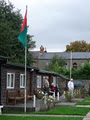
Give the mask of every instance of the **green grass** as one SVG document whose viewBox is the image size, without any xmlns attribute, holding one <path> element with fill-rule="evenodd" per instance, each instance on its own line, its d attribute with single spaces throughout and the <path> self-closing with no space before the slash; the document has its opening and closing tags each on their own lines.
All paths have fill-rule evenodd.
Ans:
<svg viewBox="0 0 90 120">
<path fill-rule="evenodd" d="M 84 108 L 80 107 L 76 107 L 66 106 L 61 106 L 47 111 L 37 112 L 28 112 L 25 114 L 33 114 L 31 113 L 36 114 L 45 114 L 58 115 L 82 115 L 83 116 L 87 114 L 90 110 L 90 108 L 82 107 Z M 3 111 L 3 113 L 12 114 L 24 114 L 24 112 L 16 111 Z"/>
<path fill-rule="evenodd" d="M 80 101 L 82 102 L 77 102 L 77 105 L 90 105 L 90 102 L 89 101 L 85 102 L 87 101 Z"/>
<path fill-rule="evenodd" d="M 86 108 L 82 107 L 84 108 L 80 107 L 76 107 L 64 106 L 59 106 L 61 107 L 57 107 L 57 108 L 46 111 L 40 112 L 35 112 L 35 114 L 47 114 L 60 115 L 82 115 L 83 116 L 87 114 L 90 110 L 90 108 Z"/>
<path fill-rule="evenodd" d="M 86 101 L 90 101 L 90 97 L 86 97 L 85 100 Z"/>
<path fill-rule="evenodd" d="M 77 105 L 90 105 L 90 97 L 88 97 L 83 100 L 84 101 L 77 102 Z"/>
<path fill-rule="evenodd" d="M 78 118 L 70 117 L 72 118 L 68 117 L 64 117 L 66 118 L 60 117 L 28 117 L 14 116 L 0 116 L 0 120 L 49 120 L 47 119 L 52 120 L 83 120 L 83 118 Z"/>
<path fill-rule="evenodd" d="M 8 114 L 25 114 L 25 112 L 24 111 L 20 111 L 10 110 L 3 110 L 3 113 Z M 30 112 L 26 112 L 29 113 L 30 115 Z"/>
</svg>

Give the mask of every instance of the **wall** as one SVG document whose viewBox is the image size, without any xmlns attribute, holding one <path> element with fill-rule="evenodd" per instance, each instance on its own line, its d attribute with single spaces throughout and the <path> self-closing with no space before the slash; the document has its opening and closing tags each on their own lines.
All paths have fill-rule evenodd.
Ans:
<svg viewBox="0 0 90 120">
<path fill-rule="evenodd" d="M 24 68 L 18 68 L 14 67 L 16 68 L 12 67 L 2 66 L 1 69 L 1 92 L 2 90 L 1 95 L 1 103 L 4 104 L 6 103 L 6 98 L 7 84 L 7 75 L 8 71 L 10 73 L 15 73 L 15 85 L 14 89 L 12 89 L 10 90 L 15 90 L 15 89 L 20 90 L 20 74 L 24 74 Z M 31 72 L 27 71 L 27 83 L 26 83 L 27 85 L 27 89 L 30 93 L 30 73 Z"/>
<path fill-rule="evenodd" d="M 51 60 L 36 60 L 36 64 L 35 62 L 34 66 L 39 68 L 40 69 L 45 69 L 45 67 L 49 62 Z M 78 59 L 73 59 L 72 61 L 72 65 L 73 67 L 73 63 L 77 63 L 77 67 L 78 67 L 83 64 L 86 60 L 87 59 L 80 59 L 82 60 Z M 67 60 L 67 66 L 69 69 L 70 65 L 70 60 Z"/>
</svg>

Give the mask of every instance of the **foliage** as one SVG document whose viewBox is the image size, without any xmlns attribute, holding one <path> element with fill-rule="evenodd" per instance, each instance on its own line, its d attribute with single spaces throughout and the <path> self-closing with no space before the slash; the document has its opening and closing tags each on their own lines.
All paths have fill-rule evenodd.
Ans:
<svg viewBox="0 0 90 120">
<path fill-rule="evenodd" d="M 70 91 L 66 91 L 65 93 L 65 97 L 67 102 L 72 102 L 72 93 Z"/>
<path fill-rule="evenodd" d="M 50 104 L 55 102 L 55 98 L 53 96 L 49 95 L 50 96 L 46 96 L 46 100 L 48 105 L 50 105 Z"/>
<path fill-rule="evenodd" d="M 22 15 L 20 14 L 20 10 L 16 9 L 18 10 L 14 10 L 15 6 L 14 8 L 14 4 L 13 6 L 12 3 L 9 2 L 8 4 L 3 0 L 1 0 L 0 3 L 0 55 L 3 56 L 8 57 L 8 60 L 11 62 L 20 63 L 24 63 L 24 51 L 25 51 L 23 46 L 21 42 L 20 43 L 18 39 L 17 39 L 19 35 L 22 24 L 23 18 L 22 20 Z M 31 35 L 27 35 L 28 44 L 27 47 L 28 48 L 27 51 L 28 56 L 27 59 L 28 59 L 27 61 L 29 65 L 32 64 L 33 59 L 31 55 L 30 56 L 29 58 L 29 51 L 30 47 L 31 49 L 35 47 L 35 41 L 32 41 L 32 37 Z"/>
<path fill-rule="evenodd" d="M 77 69 L 73 68 L 72 69 L 72 78 L 80 80 L 78 79 L 85 79 L 90 80 L 90 62 L 89 64 L 86 60 L 85 63 Z M 70 76 L 70 69 L 68 68 L 64 68 L 62 72 L 62 74 L 69 78 Z"/>
<path fill-rule="evenodd" d="M 90 97 L 90 82 L 89 84 L 88 94 Z"/>
<path fill-rule="evenodd" d="M 60 73 L 63 71 L 63 68 L 66 64 L 66 59 L 62 57 L 59 57 L 57 54 L 53 56 L 49 63 L 45 68 L 45 70 L 52 71 Z"/>
<path fill-rule="evenodd" d="M 86 51 L 90 52 L 90 43 L 86 43 L 86 41 L 82 40 L 80 41 L 71 42 L 69 46 L 68 44 L 66 47 L 66 52 L 71 52 L 69 51 L 76 52 L 88 52 Z"/>
<path fill-rule="evenodd" d="M 57 55 L 53 56 L 53 57 L 50 61 L 50 62 L 45 68 L 45 70 L 56 72 L 65 76 L 68 78 L 70 78 L 70 68 L 65 68 L 66 60 L 66 59 L 62 57 L 58 57 L 58 55 Z M 86 62 L 77 69 L 76 68 L 72 68 L 72 78 L 80 80 L 78 79 L 86 79 L 90 80 L 90 63 L 86 61 L 84 61 Z"/>
<path fill-rule="evenodd" d="M 37 99 L 42 99 L 44 95 L 44 92 L 42 90 L 38 89 L 37 90 L 36 88 L 35 93 Z"/>
<path fill-rule="evenodd" d="M 87 91 L 86 90 L 84 87 L 79 87 L 74 90 L 74 94 L 75 98 L 85 98 L 86 96 Z"/>
<path fill-rule="evenodd" d="M 47 119 L 52 120 L 82 120 L 82 118 L 78 117 L 64 117 L 66 118 L 62 117 L 48 117 L 50 118 L 46 117 L 40 117 L 36 116 L 38 117 L 34 116 L 33 117 L 29 116 L 23 116 L 25 117 L 21 116 L 7 116 L 3 115 L 5 116 L 0 116 L 0 120 L 13 120 L 11 119 L 18 120 L 49 120 Z"/>
<path fill-rule="evenodd" d="M 90 63 L 86 62 L 83 64 L 83 65 L 78 68 L 74 74 L 72 74 L 72 77 L 76 79 L 90 79 Z"/>
</svg>

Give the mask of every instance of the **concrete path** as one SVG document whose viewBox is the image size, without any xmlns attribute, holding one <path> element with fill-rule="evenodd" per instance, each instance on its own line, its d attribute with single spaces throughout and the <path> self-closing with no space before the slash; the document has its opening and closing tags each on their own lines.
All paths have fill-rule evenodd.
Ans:
<svg viewBox="0 0 90 120">
<path fill-rule="evenodd" d="M 83 120 L 90 120 L 90 111 L 84 118 Z"/>
<path fill-rule="evenodd" d="M 9 116 L 29 116 L 42 117 L 79 117 L 83 118 L 85 116 L 75 115 L 46 115 L 34 114 L 4 114 L 2 115 Z"/>
<path fill-rule="evenodd" d="M 74 107 L 90 107 L 90 105 L 77 105 Z"/>
<path fill-rule="evenodd" d="M 58 102 L 60 103 L 56 103 L 55 106 L 75 106 L 77 104 L 73 102 Z"/>
</svg>

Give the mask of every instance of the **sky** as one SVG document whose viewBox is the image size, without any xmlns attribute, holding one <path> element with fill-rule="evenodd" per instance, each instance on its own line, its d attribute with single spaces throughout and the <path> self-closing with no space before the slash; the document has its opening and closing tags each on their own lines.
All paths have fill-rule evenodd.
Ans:
<svg viewBox="0 0 90 120">
<path fill-rule="evenodd" d="M 71 41 L 72 42 L 73 42 L 77 40 L 84 40 L 88 43 L 90 43 L 90 0 L 21 0 L 6 0 L 6 2 L 10 1 L 11 2 L 14 4 L 15 8 L 16 9 L 20 9 L 21 11 L 22 16 L 24 17 L 25 13 L 26 5 L 28 6 L 28 11 L 27 15 L 28 23 L 29 27 L 28 32 L 30 35 L 34 35 L 35 36 L 31 39 L 35 41 L 36 41 L 36 48 L 32 50 L 39 50 L 40 46 L 42 45 L 47 48 L 47 52 L 62 52 L 66 50 L 66 45 L 69 45 Z"/>
</svg>

